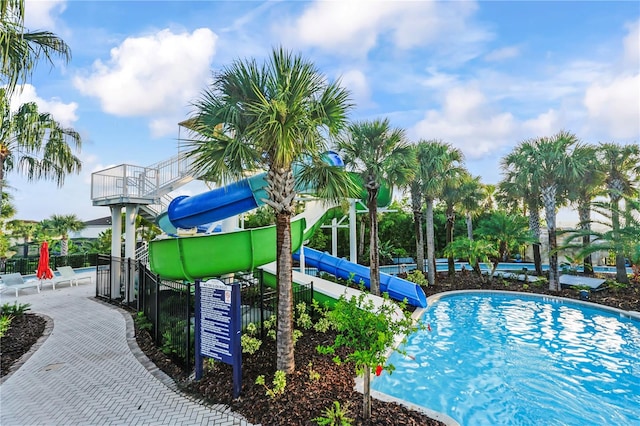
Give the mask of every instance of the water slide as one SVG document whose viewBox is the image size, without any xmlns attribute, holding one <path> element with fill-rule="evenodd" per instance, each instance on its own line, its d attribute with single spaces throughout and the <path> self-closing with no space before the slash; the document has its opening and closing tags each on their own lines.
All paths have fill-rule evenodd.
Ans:
<svg viewBox="0 0 640 426">
<path fill-rule="evenodd" d="M 210 234 L 198 234 L 189 236 L 160 238 L 151 242 L 149 246 L 150 270 L 167 279 L 192 281 L 197 278 L 213 277 L 240 271 L 249 271 L 274 261 L 276 257 L 276 226 Z M 261 200 L 267 197 L 265 175 L 261 174 L 191 197 L 178 197 L 171 202 L 166 213 L 160 217 L 158 223 L 167 234 L 176 234 L 178 228 L 185 229 L 194 228 L 252 210 L 265 203 Z M 303 213 L 293 218 L 291 223 L 292 251 L 297 251 L 308 238 L 326 221 L 340 214 L 340 209 L 316 200 L 307 203 Z M 384 284 L 387 289 L 391 289 L 390 296 L 402 299 L 406 298 L 420 304 L 415 306 L 426 306 L 426 299 L 421 289 L 410 282 L 393 277 L 408 284 L 403 287 L 400 283 Z M 379 203 L 389 204 L 391 196 L 388 188 L 379 199 Z M 327 158 L 333 165 L 342 165 L 342 160 L 331 153 Z M 365 270 L 368 283 L 368 268 L 349 262 L 348 264 L 340 263 L 345 267 L 361 268 Z M 422 298 L 416 295 L 418 289 L 422 294 Z M 358 274 L 365 274 L 358 268 Z M 344 271 L 348 276 L 351 271 Z"/>
<path fill-rule="evenodd" d="M 316 268 L 321 271 L 326 272 L 344 280 L 352 279 L 355 284 L 363 283 L 368 289 L 370 285 L 370 277 L 369 268 L 359 264 L 354 263 L 308 247 L 303 247 L 301 250 L 293 254 L 294 259 L 299 260 L 301 251 L 303 253 L 306 266 Z M 407 299 L 407 304 L 418 307 L 427 307 L 426 295 L 422 289 L 414 283 L 385 273 L 380 273 L 380 289 L 382 293 L 387 292 L 392 299 L 399 300 Z"/>
</svg>

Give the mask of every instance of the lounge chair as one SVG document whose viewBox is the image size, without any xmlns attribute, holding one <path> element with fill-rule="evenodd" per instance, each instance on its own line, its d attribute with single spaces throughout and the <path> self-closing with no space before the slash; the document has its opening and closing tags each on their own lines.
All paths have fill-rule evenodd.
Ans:
<svg viewBox="0 0 640 426">
<path fill-rule="evenodd" d="M 69 283 L 70 287 L 74 285 L 78 286 L 80 281 L 87 280 L 91 283 L 91 276 L 83 276 L 79 275 L 69 266 L 64 266 L 60 267 L 57 267 L 57 271 L 59 272 L 60 276 L 53 279 L 53 289 L 55 290 L 55 284 Z"/>
<path fill-rule="evenodd" d="M 13 273 L 9 274 L 0 275 L 0 278 L 2 282 L 1 291 L 3 292 L 9 289 L 14 289 L 17 297 L 18 297 L 20 289 L 31 288 L 36 288 L 40 293 L 40 284 L 38 280 L 34 279 L 28 279 L 25 281 L 20 273 Z"/>
</svg>

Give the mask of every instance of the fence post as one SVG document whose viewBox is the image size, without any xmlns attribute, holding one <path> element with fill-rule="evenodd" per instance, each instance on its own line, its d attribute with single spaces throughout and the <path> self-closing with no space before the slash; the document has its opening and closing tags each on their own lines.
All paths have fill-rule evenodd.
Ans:
<svg viewBox="0 0 640 426">
<path fill-rule="evenodd" d="M 160 301 L 159 292 L 160 282 L 160 278 L 159 274 L 156 275 L 155 290 L 155 304 L 154 327 L 154 338 L 156 345 L 160 344 L 159 334 L 160 310 Z"/>
<path fill-rule="evenodd" d="M 186 311 L 187 337 L 186 342 L 187 346 L 186 351 L 186 358 L 185 363 L 187 367 L 190 367 L 190 363 L 191 361 L 190 357 L 191 353 L 190 354 L 191 331 L 190 312 L 191 296 L 191 282 L 188 282 L 187 289 L 187 298 Z"/>
<path fill-rule="evenodd" d="M 260 329 L 261 339 L 265 339 L 264 324 L 264 281 L 263 277 L 264 273 L 264 270 L 260 269 L 259 270 L 260 295 Z"/>
</svg>

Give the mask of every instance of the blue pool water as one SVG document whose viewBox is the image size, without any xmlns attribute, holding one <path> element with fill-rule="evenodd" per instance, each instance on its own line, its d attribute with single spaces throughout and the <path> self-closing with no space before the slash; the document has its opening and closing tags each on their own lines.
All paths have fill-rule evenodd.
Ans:
<svg viewBox="0 0 640 426">
<path fill-rule="evenodd" d="M 372 381 L 372 389 L 448 415 L 463 425 L 640 425 L 640 321 L 609 311 L 553 298 L 473 292 L 460 295 L 445 296 L 431 305 L 422 318 L 432 329 L 418 332 L 408 338 L 405 348 L 409 356 L 394 353 L 388 361 L 397 368 L 391 375 L 384 373 Z"/>
</svg>

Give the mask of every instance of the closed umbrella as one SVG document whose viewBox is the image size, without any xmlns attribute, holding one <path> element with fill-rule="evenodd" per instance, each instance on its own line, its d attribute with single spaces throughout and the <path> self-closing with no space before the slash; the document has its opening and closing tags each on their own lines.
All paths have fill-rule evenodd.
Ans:
<svg viewBox="0 0 640 426">
<path fill-rule="evenodd" d="M 40 247 L 40 256 L 37 270 L 36 275 L 38 279 L 43 280 L 49 280 L 53 278 L 53 272 L 49 266 L 49 251 L 48 244 L 45 240 Z"/>
</svg>

